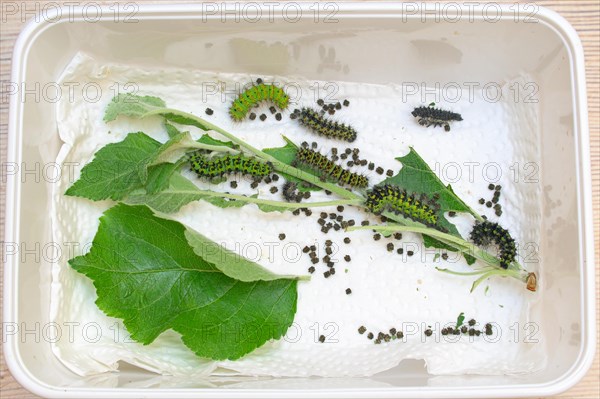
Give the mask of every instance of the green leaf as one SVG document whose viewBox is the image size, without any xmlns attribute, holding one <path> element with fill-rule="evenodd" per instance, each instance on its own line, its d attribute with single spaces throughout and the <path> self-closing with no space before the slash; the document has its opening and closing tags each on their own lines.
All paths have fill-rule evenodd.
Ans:
<svg viewBox="0 0 600 399">
<path fill-rule="evenodd" d="M 191 135 L 188 131 L 183 133 L 180 133 L 172 137 L 157 150 L 149 165 L 154 165 L 164 163 L 173 163 L 179 161 L 187 153 L 196 148 L 198 142 L 192 139 Z"/>
<path fill-rule="evenodd" d="M 132 117 L 139 118 L 151 111 L 162 108 L 166 106 L 165 102 L 161 98 L 150 96 L 140 96 L 128 93 L 121 93 L 114 97 L 108 105 L 104 117 L 104 122 L 109 122 L 114 120 L 121 115 Z"/>
<path fill-rule="evenodd" d="M 395 158 L 402 163 L 402 168 L 397 174 L 384 180 L 381 184 L 393 184 L 405 189 L 410 192 L 425 193 L 431 197 L 437 193 L 439 196 L 438 202 L 441 206 L 440 213 L 451 211 L 460 212 L 466 212 L 475 215 L 474 211 L 455 194 L 450 185 L 445 186 L 442 182 L 415 150 L 411 147 L 409 152 L 406 156 Z"/>
<path fill-rule="evenodd" d="M 169 137 L 171 138 L 181 133 L 182 133 L 179 129 L 172 124 L 165 120 L 164 123 L 165 128 Z"/>
<path fill-rule="evenodd" d="M 231 265 L 216 265 L 198 255 L 187 241 L 186 234 L 190 230 L 178 222 L 157 217 L 147 207 L 118 204 L 104 213 L 89 253 L 72 259 L 68 262 L 74 269 L 93 280 L 98 297 L 95 304 L 109 316 L 121 319 L 134 340 L 149 345 L 164 331 L 171 329 L 181 334 L 183 343 L 198 356 L 215 360 L 235 360 L 261 346 L 268 341 L 282 337 L 292 323 L 297 308 L 297 280 L 283 278 L 270 280 L 242 281 L 230 277 L 221 270 L 227 268 L 232 275 Z M 238 276 L 249 278 L 249 273 L 237 272 Z"/>
<path fill-rule="evenodd" d="M 449 211 L 470 213 L 475 216 L 478 216 L 465 202 L 456 195 L 450 185 L 445 186 L 429 166 L 411 146 L 409 153 L 406 156 L 395 158 L 403 164 L 401 170 L 395 175 L 384 180 L 381 184 L 392 184 L 400 187 L 410 192 L 423 193 L 431 197 L 437 194 L 439 197 L 437 201 L 440 205 L 440 209 L 438 213 L 438 224 L 442 227 L 446 229 L 449 234 L 459 237 L 461 237 L 455 225 L 449 222 L 444 214 Z M 446 250 L 456 252 L 455 248 L 429 236 L 423 235 L 424 245 L 428 248 L 432 247 Z M 475 258 L 466 254 L 465 258 L 469 266 L 475 262 Z"/>
<path fill-rule="evenodd" d="M 424 244 L 426 248 L 436 248 L 445 250 L 453 252 L 459 252 L 455 247 L 449 245 L 442 242 L 437 239 L 427 235 L 423 235 Z M 476 258 L 468 254 L 463 252 L 463 256 L 468 265 L 472 265 L 476 262 Z M 460 237 L 454 225 L 450 225 L 453 227 L 448 229 L 449 233 L 454 235 Z"/>
<path fill-rule="evenodd" d="M 454 328 L 458 328 L 461 327 L 463 323 L 465 318 L 464 313 L 465 312 L 461 312 L 458 317 L 457 320 L 456 327 Z"/>
<path fill-rule="evenodd" d="M 190 118 L 184 116 L 171 113 L 160 113 L 167 121 L 183 125 L 199 127 L 202 130 L 207 131 L 211 129 L 211 127 L 202 123 L 198 120 Z M 201 119 L 202 118 L 196 118 Z"/>
<path fill-rule="evenodd" d="M 280 161 L 289 165 L 295 160 L 298 148 L 291 140 L 284 136 L 283 137 L 286 144 L 282 147 L 271 148 L 263 149 L 263 153 L 264 152 L 272 156 Z"/>
<path fill-rule="evenodd" d="M 274 212 L 283 212 L 287 209 L 283 209 L 280 207 L 276 206 L 267 204 L 263 204 L 259 203 L 258 205 L 257 203 L 258 208 L 263 212 L 267 213 Z M 257 195 L 255 196 L 251 196 L 253 197 L 257 197 Z"/>
<path fill-rule="evenodd" d="M 143 187 L 145 181 L 144 172 L 148 164 L 155 156 L 156 152 L 162 144 L 141 132 L 128 134 L 123 141 L 106 145 L 97 152 L 93 160 L 82 169 L 80 178 L 66 191 L 65 195 L 82 197 L 97 201 L 107 199 L 120 200 L 133 190 Z"/>
<path fill-rule="evenodd" d="M 186 161 L 185 158 L 175 163 L 165 163 L 148 167 L 148 177 L 145 185 L 145 189 L 148 194 L 155 194 L 168 188 L 170 184 L 171 178 Z"/>
<path fill-rule="evenodd" d="M 169 112 L 165 102 L 160 97 L 147 96 L 143 96 L 127 93 L 121 93 L 114 97 L 109 104 L 105 112 L 104 121 L 109 122 L 114 120 L 119 116 L 126 116 L 136 118 L 141 118 L 153 113 L 157 115 L 161 115 L 166 121 L 183 125 L 194 126 L 206 131 L 210 130 L 210 126 L 202 123 L 198 120 L 175 114 Z M 174 133 L 174 130 L 167 127 L 167 131 L 170 135 L 169 130 Z"/>
<path fill-rule="evenodd" d="M 236 148 L 239 146 L 236 146 L 233 142 L 229 141 L 225 142 L 225 141 L 218 140 L 212 137 L 208 134 L 204 134 L 196 141 L 199 143 L 217 146 L 225 146 L 231 148 Z"/>
<path fill-rule="evenodd" d="M 291 140 L 284 136 L 283 137 L 286 143 L 284 147 L 280 147 L 263 149 L 262 151 L 267 154 L 272 156 L 283 163 L 291 166 L 296 157 L 296 155 L 298 148 Z M 285 172 L 279 172 L 287 181 L 298 183 L 298 189 L 301 191 L 318 191 L 322 190 L 319 186 L 307 185 L 305 181 L 297 178 Z M 296 165 L 295 167 L 306 172 L 313 172 L 312 169 L 303 165 Z"/>
<path fill-rule="evenodd" d="M 172 136 L 166 143 L 162 144 L 141 132 L 128 134 L 123 141 L 106 145 L 97 152 L 93 160 L 82 169 L 81 177 L 66 191 L 66 195 L 83 197 L 93 200 L 103 200 L 109 198 L 115 200 L 121 200 L 131 193 L 136 192 L 136 196 L 145 186 L 146 190 L 141 191 L 153 195 L 169 187 L 171 177 L 185 161 L 185 155 L 192 150 L 207 147 L 208 141 L 213 145 L 230 148 L 230 143 L 219 142 L 218 140 L 204 138 L 203 142 L 193 140 L 189 132 L 178 133 Z"/>
<path fill-rule="evenodd" d="M 473 265 L 476 261 L 477 259 L 474 257 L 465 253 L 463 253 L 463 257 L 464 257 L 468 265 Z"/>
<path fill-rule="evenodd" d="M 205 197 L 193 183 L 183 176 L 177 173 L 175 173 L 170 176 L 168 187 L 161 190 L 156 190 L 149 192 L 143 188 L 131 192 L 123 201 L 133 205 L 146 205 L 157 211 L 164 213 L 174 213 L 178 211 L 185 205 L 193 201 L 199 200 Z M 159 169 L 152 171 L 158 173 L 163 172 Z M 149 177 L 150 182 L 154 177 Z"/>
<path fill-rule="evenodd" d="M 204 193 L 192 182 L 178 173 L 173 173 L 170 177 L 168 188 L 162 186 L 152 192 L 149 191 L 149 186 L 131 192 L 128 196 L 123 199 L 124 202 L 133 205 L 146 205 L 155 210 L 164 213 L 173 213 L 177 212 L 184 206 L 193 201 L 203 200 L 221 208 L 238 208 L 246 205 L 249 203 L 242 200 L 234 200 L 217 196 L 209 196 Z M 265 212 L 281 211 L 280 208 L 263 204 L 258 204 L 259 208 Z M 162 163 L 159 168 L 152 169 L 147 182 L 152 182 L 154 178 L 153 173 L 166 173 L 161 169 Z M 257 195 L 253 195 L 248 198 L 257 198 Z M 155 178 L 162 179 L 163 175 Z M 164 180 L 159 182 L 164 185 Z"/>
<path fill-rule="evenodd" d="M 283 278 L 293 279 L 298 278 L 295 276 L 284 276 L 275 274 L 264 268 L 258 264 L 250 261 L 242 256 L 227 249 L 215 242 L 210 240 L 194 230 L 187 229 L 185 235 L 190 245 L 193 249 L 195 253 L 206 261 L 212 264 L 227 276 L 244 282 L 277 280 Z"/>
</svg>

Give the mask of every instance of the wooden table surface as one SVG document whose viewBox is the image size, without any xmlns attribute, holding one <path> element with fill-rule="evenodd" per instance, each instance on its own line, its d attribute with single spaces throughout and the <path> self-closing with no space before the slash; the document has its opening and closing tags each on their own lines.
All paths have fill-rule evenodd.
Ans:
<svg viewBox="0 0 600 399">
<path fill-rule="evenodd" d="M 598 0 L 588 1 L 537 1 L 533 2 L 551 9 L 559 13 L 569 21 L 577 31 L 583 43 L 586 61 L 586 71 L 588 95 L 592 161 L 594 226 L 596 240 L 595 248 L 600 249 L 600 101 L 600 5 Z M 27 1 L 10 1 L 0 0 L 0 70 L 0 82 L 10 81 L 11 56 L 15 40 L 23 25 L 20 14 L 8 15 L 12 13 L 3 14 L 4 10 L 12 10 L 12 5 L 23 8 L 23 3 L 28 3 L 29 9 L 35 8 L 35 2 L 43 9 L 45 2 Z M 599 341 L 595 360 L 587 375 L 576 386 L 558 397 L 564 398 L 600 398 Z M 24 389 L 15 381 L 6 367 L 3 354 L 0 354 L 0 399 L 36 397 Z M 4 162 L 6 155 L 7 117 L 7 103 L 0 101 L 0 161 Z M 4 234 L 4 208 L 5 186 L 0 184 L 1 188 L 0 210 L 1 208 L 0 234 Z M 596 256 L 596 293 L 597 303 L 599 298 L 600 266 L 598 250 Z M 113 4 L 117 1 L 83 1 L 76 4 L 97 3 Z M 138 4 L 155 2 L 153 1 L 134 0 Z M 597 314 L 600 308 L 597 304 Z"/>
</svg>

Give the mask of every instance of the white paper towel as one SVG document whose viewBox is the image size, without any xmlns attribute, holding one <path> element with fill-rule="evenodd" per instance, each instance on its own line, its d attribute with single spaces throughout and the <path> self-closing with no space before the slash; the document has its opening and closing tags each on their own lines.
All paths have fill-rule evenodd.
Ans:
<svg viewBox="0 0 600 399">
<path fill-rule="evenodd" d="M 527 324 L 536 320 L 529 307 L 541 294 L 526 291 L 523 284 L 507 279 L 492 279 L 470 294 L 472 279 L 440 273 L 435 267 L 470 270 L 463 260 L 446 261 L 422 250 L 420 237 L 407 233 L 400 242 L 392 239 L 373 240 L 371 231 L 321 233 L 316 221 L 318 212 L 337 212 L 333 209 L 313 209 L 313 217 L 294 216 L 290 213 L 262 213 L 253 204 L 237 209 L 221 209 L 201 201 L 187 205 L 173 218 L 280 274 L 306 274 L 311 263 L 307 255 L 298 257 L 297 250 L 305 245 L 316 244 L 322 257 L 326 238 L 339 243 L 335 276 L 323 278 L 324 264 L 319 264 L 311 281 L 298 283 L 299 299 L 295 322 L 284 339 L 268 343 L 238 361 L 216 362 L 198 358 L 182 344 L 178 334 L 168 330 L 147 347 L 131 341 L 121 322 L 103 314 L 95 305 L 96 293 L 90 280 L 69 268 L 66 257 L 53 267 L 51 318 L 58 323 L 77 323 L 73 340 L 61 340 L 52 345 L 55 353 L 68 368 L 82 375 L 115 370 L 120 359 L 157 373 L 180 375 L 205 375 L 231 372 L 252 375 L 293 376 L 364 376 L 392 368 L 403 359 L 424 359 L 431 374 L 493 374 L 531 372 L 544 366 L 546 358 L 542 331 L 535 334 L 536 343 L 525 342 L 524 335 Z M 419 126 L 409 112 L 421 104 L 418 94 L 403 102 L 401 86 L 338 82 L 337 99 L 349 99 L 350 105 L 337 112 L 334 118 L 352 125 L 359 133 L 351 147 L 359 147 L 361 157 L 398 172 L 401 164 L 395 160 L 413 146 L 446 183 L 475 210 L 497 219 L 478 199 L 492 197 L 487 185 L 500 169 L 502 176 L 492 182 L 502 185 L 503 216 L 499 219 L 519 243 L 535 242 L 540 235 L 539 185 L 523 183 L 510 172 L 516 163 L 537 160 L 537 105 L 511 101 L 487 102 L 478 94 L 471 103 L 465 93 L 458 102 L 437 104 L 462 114 L 464 121 L 452 124 L 452 132 Z M 285 114 L 280 123 L 269 113 L 268 121 L 231 122 L 227 112 L 232 95 L 203 96 L 201 82 L 217 82 L 221 85 L 245 84 L 256 78 L 251 76 L 169 68 L 146 69 L 100 62 L 85 54 L 78 54 L 63 73 L 62 82 L 92 83 L 103 90 L 100 101 L 63 98 L 57 106 L 58 126 L 63 145 L 57 163 L 77 162 L 76 175 L 103 145 L 120 141 L 130 132 L 143 131 L 161 142 L 168 139 L 159 119 L 135 120 L 121 118 L 106 125 L 102 119 L 106 105 L 115 94 L 115 88 L 134 81 L 137 94 L 160 96 L 171 107 L 201 115 L 259 148 L 282 146 L 282 133 L 295 142 L 318 140 L 322 153 L 344 145 L 312 135 Z M 109 201 L 95 202 L 62 195 L 72 182 L 65 173 L 54 194 L 53 223 L 56 243 L 80 242 L 76 255 L 87 251 L 96 231 L 100 215 L 114 203 Z M 492 337 L 462 338 L 457 342 L 439 336 L 439 329 L 462 313 L 481 322 L 497 322 L 499 333 Z M 405 339 L 377 345 L 356 331 L 362 325 L 375 333 L 395 327 L 405 332 Z M 303 91 L 299 105 L 314 105 L 313 82 L 297 78 L 273 77 L 281 84 L 292 82 Z M 272 195 L 266 185 L 251 190 L 249 182 L 241 181 L 237 191 L 281 199 L 280 192 Z M 463 216 L 453 218 L 464 237 L 468 234 L 473 219 Z M 385 178 L 363 167 L 353 167 L 375 183 Z M 405 256 L 386 250 L 386 243 L 405 244 Z M 364 213 L 348 208 L 343 215 L 359 222 L 366 218 Z M 422 332 L 430 326 L 438 332 L 426 339 Z M 212 188 L 228 191 L 228 182 Z M 208 106 L 215 111 L 211 117 L 203 114 Z M 329 198 L 322 193 L 313 195 L 312 199 Z M 351 237 L 351 245 L 343 244 L 343 237 Z M 406 257 L 407 250 L 415 249 L 415 256 Z M 327 337 L 325 344 L 318 341 L 320 334 Z M 347 254 L 351 256 L 349 264 L 341 258 Z M 286 240 L 277 238 L 283 231 Z"/>
</svg>

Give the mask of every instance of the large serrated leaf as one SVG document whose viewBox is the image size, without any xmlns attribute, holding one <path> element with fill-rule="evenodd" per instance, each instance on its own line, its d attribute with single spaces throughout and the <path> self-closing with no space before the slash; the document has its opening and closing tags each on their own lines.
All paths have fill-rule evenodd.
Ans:
<svg viewBox="0 0 600 399">
<path fill-rule="evenodd" d="M 206 147 L 206 144 L 231 148 L 230 143 L 221 142 L 205 135 L 198 141 L 193 140 L 189 132 L 177 133 L 173 132 L 169 140 L 162 144 L 142 132 L 128 134 L 121 142 L 109 144 L 100 149 L 95 155 L 94 159 L 82 169 L 81 177 L 66 191 L 66 195 L 84 197 L 93 200 L 102 200 L 107 199 L 120 200 L 132 193 L 146 192 L 152 195 L 168 188 L 171 177 L 185 161 L 185 155 L 192 150 Z"/>
<path fill-rule="evenodd" d="M 161 147 L 161 143 L 141 132 L 128 134 L 123 141 L 106 145 L 97 152 L 93 160 L 82 169 L 80 178 L 66 191 L 65 195 L 82 197 L 97 201 L 107 199 L 120 200 L 133 190 L 143 187 L 145 180 L 144 171 L 155 156 L 157 150 Z"/>
<path fill-rule="evenodd" d="M 107 315 L 121 319 L 134 340 L 149 345 L 164 331 L 171 329 L 181 334 L 183 343 L 198 356 L 217 360 L 238 359 L 269 341 L 283 336 L 293 321 L 297 303 L 297 281 L 293 279 L 280 279 L 247 281 L 231 278 L 222 271 L 225 266 L 218 267 L 197 254 L 187 241 L 186 234 L 190 230 L 178 222 L 157 217 L 148 207 L 119 204 L 104 213 L 89 253 L 69 260 L 69 264 L 77 271 L 87 276 L 93 281 L 98 297 L 96 303 Z"/>
</svg>

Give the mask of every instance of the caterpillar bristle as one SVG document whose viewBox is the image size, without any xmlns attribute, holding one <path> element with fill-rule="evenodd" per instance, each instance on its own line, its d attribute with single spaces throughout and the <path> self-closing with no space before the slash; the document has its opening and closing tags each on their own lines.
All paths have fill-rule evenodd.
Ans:
<svg viewBox="0 0 600 399">
<path fill-rule="evenodd" d="M 498 246 L 499 252 L 500 265 L 503 269 L 507 269 L 510 264 L 516 259 L 517 254 L 517 250 L 515 241 L 507 230 L 503 228 L 497 223 L 487 221 L 477 222 L 470 233 L 470 237 L 475 245 L 484 247 L 493 244 Z"/>
<path fill-rule="evenodd" d="M 390 184 L 376 186 L 367 192 L 367 199 L 365 204 L 368 209 L 375 214 L 379 215 L 385 211 L 390 211 L 410 219 L 421 223 L 427 226 L 439 228 L 437 225 L 438 221 L 438 217 L 436 209 L 432 202 L 433 200 L 424 194 L 409 193 L 405 190 Z"/>
<path fill-rule="evenodd" d="M 462 117 L 460 114 L 436 108 L 432 106 L 421 106 L 414 109 L 411 114 L 416 118 L 419 125 L 427 127 L 432 126 L 436 127 L 443 126 L 446 131 L 450 131 L 450 126 L 449 122 L 454 121 L 463 121 Z"/>
<path fill-rule="evenodd" d="M 350 171 L 342 167 L 318 152 L 309 148 L 302 147 L 298 149 L 296 156 L 296 161 L 306 165 L 320 172 L 320 177 L 323 181 L 328 177 L 342 184 L 359 188 L 363 188 L 368 186 L 368 178 L 362 175 Z"/>
<path fill-rule="evenodd" d="M 351 127 L 345 124 L 330 120 L 324 117 L 322 113 L 311 108 L 303 108 L 296 113 L 296 114 L 300 123 L 308 128 L 315 133 L 332 139 L 341 140 L 352 142 L 357 138 L 357 131 Z"/>
<path fill-rule="evenodd" d="M 289 97 L 283 89 L 273 84 L 265 84 L 259 77 L 256 84 L 242 92 L 233 102 L 229 110 L 231 118 L 235 121 L 240 121 L 245 118 L 250 109 L 263 102 L 268 101 L 272 103 L 280 109 L 284 110 L 288 107 L 289 101 Z"/>
<path fill-rule="evenodd" d="M 240 154 L 234 155 L 227 155 L 210 159 L 203 153 L 199 151 L 194 153 L 189 156 L 189 160 L 192 170 L 200 177 L 210 179 L 234 173 L 239 173 L 252 176 L 259 181 L 271 174 L 273 170 L 272 164 L 268 162 L 263 162 L 251 157 Z"/>
</svg>

